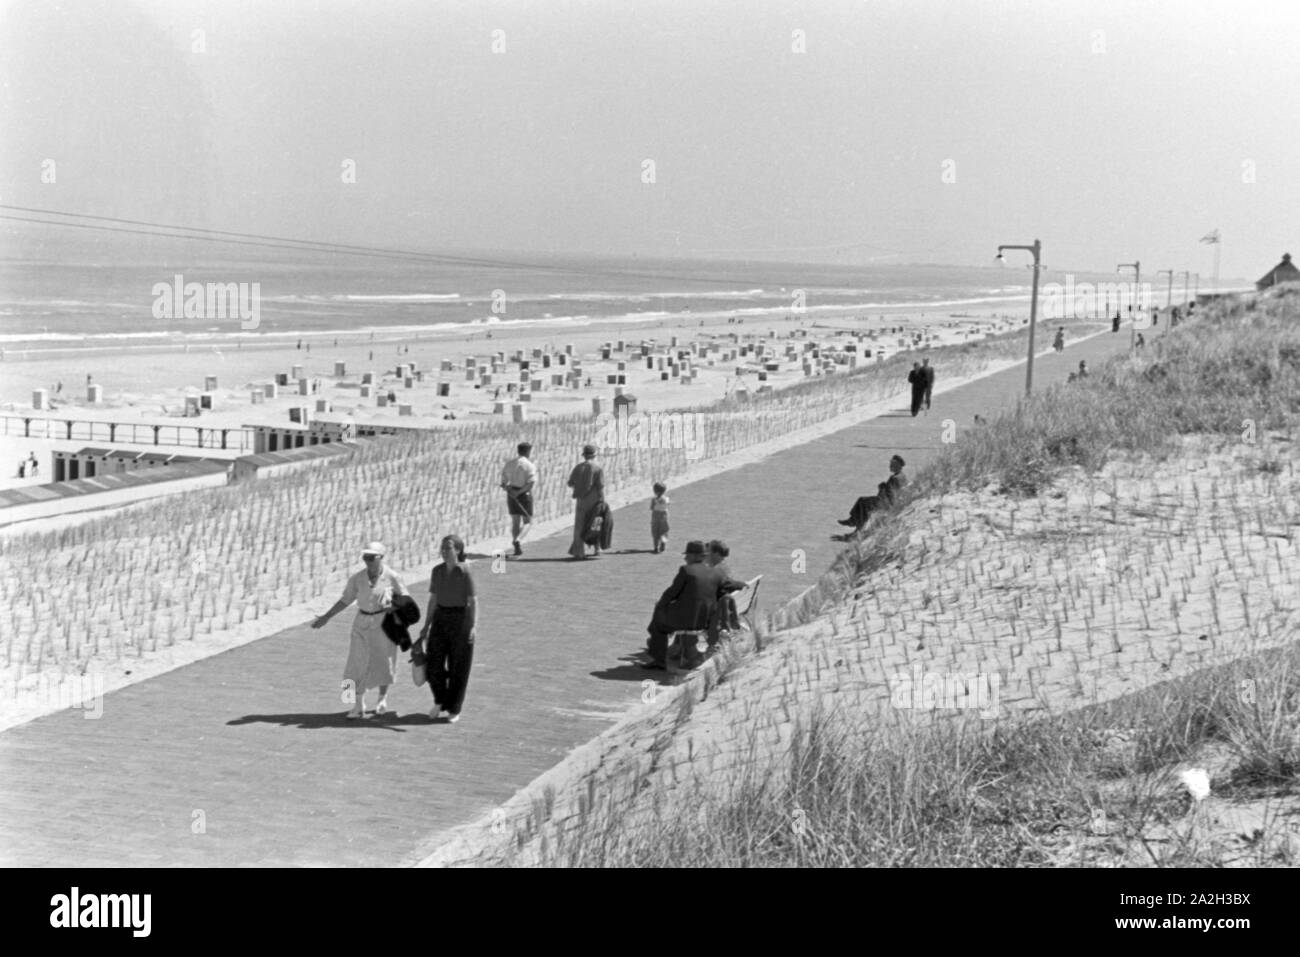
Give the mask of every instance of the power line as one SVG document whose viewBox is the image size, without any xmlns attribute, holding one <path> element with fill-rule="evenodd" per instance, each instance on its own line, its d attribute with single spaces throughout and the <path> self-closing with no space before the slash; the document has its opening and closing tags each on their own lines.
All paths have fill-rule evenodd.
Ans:
<svg viewBox="0 0 1300 957">
<path fill-rule="evenodd" d="M 419 251 L 336 243 L 161 223 L 4 204 L 0 204 L 0 209 L 120 224 L 112 226 L 98 226 L 87 223 L 20 217 L 0 213 L 0 219 L 46 225 L 167 238 L 216 242 L 240 245 L 391 259 L 402 261 L 496 269 L 519 269 L 575 275 L 641 279 L 655 279 L 708 284 L 742 284 L 756 281 L 752 278 L 694 276 L 658 271 L 605 270 L 596 268 L 583 269 L 543 263 L 425 253 Z M 815 288 L 822 286 L 837 288 L 841 283 L 821 284 L 764 277 L 765 283 L 793 287 Z M 128 229 L 124 226 L 145 227 L 149 229 Z M 174 232 L 156 232 L 160 229 Z"/>
</svg>

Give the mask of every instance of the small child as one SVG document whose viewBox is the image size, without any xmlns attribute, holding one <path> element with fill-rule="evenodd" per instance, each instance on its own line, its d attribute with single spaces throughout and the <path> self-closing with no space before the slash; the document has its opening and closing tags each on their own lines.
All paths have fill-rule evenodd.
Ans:
<svg viewBox="0 0 1300 957">
<path fill-rule="evenodd" d="M 658 482 L 653 485 L 654 496 L 650 502 L 651 520 L 651 530 L 654 552 L 659 553 L 665 551 L 669 529 L 668 516 L 668 507 L 670 500 L 666 495 L 666 485 Z"/>
</svg>

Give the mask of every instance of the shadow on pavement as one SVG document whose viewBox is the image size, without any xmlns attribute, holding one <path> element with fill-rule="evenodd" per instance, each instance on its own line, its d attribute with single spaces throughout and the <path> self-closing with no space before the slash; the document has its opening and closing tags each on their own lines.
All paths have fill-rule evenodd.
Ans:
<svg viewBox="0 0 1300 957">
<path fill-rule="evenodd" d="M 324 713 L 252 714 L 230 720 L 226 725 L 233 726 L 260 723 L 272 724 L 309 730 L 325 728 L 382 728 L 395 731 L 403 731 L 402 725 L 428 726 L 438 723 L 422 712 L 400 715 L 391 713 L 384 715 L 372 715 L 364 719 L 347 719 L 346 712 Z"/>
<path fill-rule="evenodd" d="M 662 669 L 648 669 L 643 662 L 648 659 L 642 652 L 619 659 L 625 663 L 600 671 L 595 671 L 588 673 L 593 677 L 603 680 L 628 681 L 640 682 L 648 678 L 658 681 L 666 677 L 666 672 Z"/>
</svg>

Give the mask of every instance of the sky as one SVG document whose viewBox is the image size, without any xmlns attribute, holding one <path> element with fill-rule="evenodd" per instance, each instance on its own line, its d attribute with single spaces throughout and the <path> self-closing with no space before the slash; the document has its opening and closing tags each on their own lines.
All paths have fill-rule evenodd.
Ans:
<svg viewBox="0 0 1300 957">
<path fill-rule="evenodd" d="M 1120 261 L 1211 274 L 1214 251 L 1199 238 L 1220 229 L 1223 277 L 1258 277 L 1290 250 L 1300 255 L 1299 3 L 935 0 L 602 0 L 598 2 L 454 0 L 150 0 L 106 2 L 1 1 L 0 6 L 0 204 L 406 249 L 774 260 L 844 264 L 991 264 L 998 244 L 1041 241 L 1050 268 L 1112 272 Z M 12 255 L 53 228 L 0 222 L 1 254 Z"/>
</svg>

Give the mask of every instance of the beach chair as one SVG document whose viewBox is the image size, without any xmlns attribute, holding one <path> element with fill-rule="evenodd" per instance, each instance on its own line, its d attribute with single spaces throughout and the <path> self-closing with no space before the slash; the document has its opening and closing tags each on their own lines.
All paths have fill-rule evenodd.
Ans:
<svg viewBox="0 0 1300 957">
<path fill-rule="evenodd" d="M 736 603 L 737 615 L 744 629 L 753 631 L 752 615 L 757 611 L 757 597 L 763 576 L 761 574 L 746 582 L 746 588 L 742 591 L 733 593 L 731 597 Z"/>
</svg>

